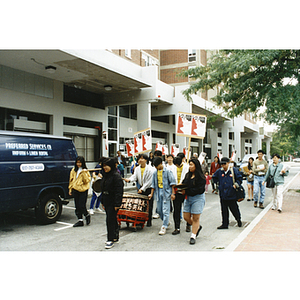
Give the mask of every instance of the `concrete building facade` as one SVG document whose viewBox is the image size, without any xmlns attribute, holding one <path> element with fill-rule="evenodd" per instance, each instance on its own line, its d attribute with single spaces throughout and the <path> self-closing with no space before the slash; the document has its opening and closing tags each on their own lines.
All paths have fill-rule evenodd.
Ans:
<svg viewBox="0 0 300 300">
<path fill-rule="evenodd" d="M 177 112 L 183 112 L 210 115 L 222 114 L 214 124 L 208 124 L 205 140 L 191 140 L 192 152 L 206 151 L 209 161 L 220 151 L 227 157 L 234 148 L 241 159 L 244 154 L 257 151 L 263 141 L 269 142 L 269 137 L 259 131 L 259 126 L 248 116 L 230 120 L 209 100 L 214 91 L 193 96 L 193 103 L 189 102 L 182 96 L 182 91 L 188 87 L 190 79 L 176 76 L 180 70 L 206 63 L 208 51 L 202 50 L 140 50 L 127 49 L 121 50 L 108 49 L 104 50 L 0 50 L 0 129 L 44 133 L 60 136 L 68 136 L 72 138 L 80 155 L 84 155 L 90 165 L 94 165 L 100 155 L 114 156 L 119 149 L 126 153 L 125 141 L 133 137 L 133 133 L 151 126 L 153 150 L 157 141 L 162 141 L 168 144 L 179 143 L 181 148 L 187 145 L 187 138 L 175 135 Z M 108 133 L 108 151 L 106 151 L 103 136 L 104 131 Z"/>
</svg>

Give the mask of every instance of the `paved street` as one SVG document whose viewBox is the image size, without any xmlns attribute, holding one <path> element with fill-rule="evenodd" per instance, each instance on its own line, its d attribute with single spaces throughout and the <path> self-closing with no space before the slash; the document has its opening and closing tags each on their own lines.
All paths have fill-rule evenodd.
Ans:
<svg viewBox="0 0 300 300">
<path fill-rule="evenodd" d="M 1 216 L 0 225 L 0 251 L 11 251 L 9 250 L 19 251 L 119 251 L 221 251 L 231 244 L 263 210 L 253 207 L 253 201 L 249 202 L 245 200 L 239 204 L 242 216 L 243 227 L 238 228 L 231 214 L 230 219 L 230 225 L 228 230 L 217 230 L 217 226 L 221 225 L 221 220 L 219 200 L 219 196 L 212 194 L 210 186 L 209 192 L 206 196 L 206 203 L 205 208 L 200 220 L 203 227 L 195 245 L 189 245 L 190 233 L 185 232 L 185 222 L 182 222 L 180 235 L 173 236 L 171 233 L 174 229 L 172 215 L 170 215 L 171 227 L 167 230 L 167 234 L 159 237 L 158 233 L 163 221 L 154 218 L 152 227 L 145 227 L 134 232 L 131 227 L 127 228 L 125 223 L 123 223 L 120 231 L 120 243 L 115 245 L 112 249 L 108 250 L 104 249 L 104 245 L 106 237 L 105 214 L 94 214 L 90 225 L 79 228 L 73 228 L 72 225 L 77 221 L 74 212 L 74 203 L 71 201 L 69 205 L 65 206 L 61 217 L 58 223 L 42 226 L 36 225 L 33 211 L 20 212 L 13 214 L 8 214 Z M 291 163 L 290 175 L 286 179 L 286 185 L 300 171 L 300 163 Z M 265 208 L 271 200 L 271 191 L 267 188 L 265 203 Z"/>
</svg>

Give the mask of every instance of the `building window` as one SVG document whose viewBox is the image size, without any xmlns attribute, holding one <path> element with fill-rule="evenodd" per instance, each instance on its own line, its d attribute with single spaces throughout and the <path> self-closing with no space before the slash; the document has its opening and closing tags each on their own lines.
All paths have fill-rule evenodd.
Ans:
<svg viewBox="0 0 300 300">
<path fill-rule="evenodd" d="M 158 60 L 150 56 L 145 53 L 142 53 L 142 66 L 148 66 L 159 65 L 159 64 Z"/>
<path fill-rule="evenodd" d="M 152 120 L 160 122 L 169 124 L 169 116 L 158 116 L 156 117 L 151 117 L 151 121 Z"/>
<path fill-rule="evenodd" d="M 234 140 L 234 132 L 229 132 L 229 138 L 230 140 Z"/>
<path fill-rule="evenodd" d="M 129 58 L 131 58 L 131 49 L 125 49 L 125 56 Z"/>
<path fill-rule="evenodd" d="M 188 60 L 189 62 L 193 62 L 196 61 L 196 49 L 188 49 Z"/>
<path fill-rule="evenodd" d="M 117 116 L 117 107 L 115 106 L 111 106 L 109 107 L 108 108 L 108 114 L 110 115 Z"/>
<path fill-rule="evenodd" d="M 222 138 L 222 132 L 218 132 L 218 137 L 221 138 Z"/>
<path fill-rule="evenodd" d="M 130 118 L 130 112 L 129 105 L 125 105 L 123 106 L 119 106 L 119 116 L 122 117 L 126 118 Z"/>
<path fill-rule="evenodd" d="M 121 117 L 128 118 L 132 119 L 137 120 L 137 106 L 136 104 L 134 105 L 127 105 L 119 106 L 119 116 Z"/>
</svg>

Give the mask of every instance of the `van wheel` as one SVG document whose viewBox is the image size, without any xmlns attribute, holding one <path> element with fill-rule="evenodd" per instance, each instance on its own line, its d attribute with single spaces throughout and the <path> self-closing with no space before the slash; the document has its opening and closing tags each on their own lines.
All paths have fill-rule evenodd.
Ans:
<svg viewBox="0 0 300 300">
<path fill-rule="evenodd" d="M 39 205 L 35 208 L 36 217 L 38 221 L 38 223 L 43 224 L 47 224 L 54 223 L 58 220 L 61 215 L 62 211 L 62 204 L 60 199 L 58 195 L 53 193 L 52 194 L 48 194 L 41 198 Z"/>
</svg>

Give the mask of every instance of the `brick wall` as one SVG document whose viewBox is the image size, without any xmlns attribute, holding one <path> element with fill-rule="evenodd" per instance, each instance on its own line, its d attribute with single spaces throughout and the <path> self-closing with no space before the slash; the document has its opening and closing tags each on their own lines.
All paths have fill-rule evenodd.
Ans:
<svg viewBox="0 0 300 300">
<path fill-rule="evenodd" d="M 159 60 L 159 51 L 161 50 L 155 49 L 157 50 L 153 49 L 152 50 L 146 49 L 142 49 L 142 50 L 150 55 L 155 58 Z"/>
<path fill-rule="evenodd" d="M 187 70 L 188 69 L 187 65 L 186 67 L 177 68 L 167 69 L 162 69 L 160 72 L 160 80 L 168 84 L 170 84 L 188 82 L 188 78 L 179 76 L 175 76 L 183 70 Z"/>
<path fill-rule="evenodd" d="M 160 53 L 160 64 L 161 66 L 173 64 L 183 63 L 187 63 L 188 61 L 188 50 L 161 50 Z"/>
</svg>

